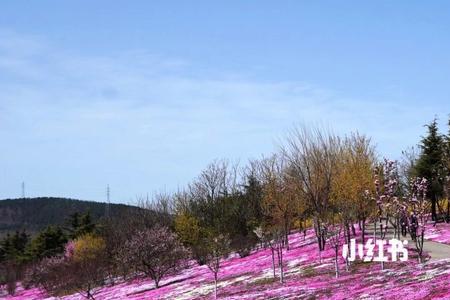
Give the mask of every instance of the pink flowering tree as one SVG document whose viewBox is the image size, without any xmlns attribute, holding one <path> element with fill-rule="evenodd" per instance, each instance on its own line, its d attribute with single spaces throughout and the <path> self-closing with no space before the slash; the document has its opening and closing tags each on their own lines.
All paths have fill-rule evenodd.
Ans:
<svg viewBox="0 0 450 300">
<path fill-rule="evenodd" d="M 150 229 L 146 229 L 136 232 L 125 244 L 123 248 L 119 251 L 118 258 L 123 263 L 134 267 L 135 270 L 144 274 L 154 280 L 155 287 L 159 288 L 161 279 L 167 275 L 175 273 L 186 266 L 189 257 L 189 253 L 178 240 L 177 236 L 167 228 L 159 225 L 157 225 Z"/>
<path fill-rule="evenodd" d="M 375 174 L 375 198 L 377 206 L 377 217 L 374 224 L 374 237 L 376 237 L 377 226 L 377 220 L 379 223 L 379 231 L 382 242 L 386 237 L 390 220 L 398 217 L 397 210 L 401 207 L 398 196 L 399 182 L 397 168 L 397 162 L 395 161 L 384 159 L 384 162 L 382 166 L 376 169 Z M 384 262 L 381 260 L 381 266 L 384 270 Z"/>
<path fill-rule="evenodd" d="M 103 239 L 90 234 L 86 234 L 66 244 L 64 255 L 47 258 L 45 258 L 31 268 L 26 276 L 25 285 L 30 286 L 37 286 L 43 288 L 49 295 L 58 296 L 65 294 L 70 291 L 77 292 L 86 299 L 94 299 L 95 294 L 105 282 L 105 275 L 109 269 L 108 261 L 105 254 L 105 244 Z"/>
<path fill-rule="evenodd" d="M 409 227 L 411 236 L 415 244 L 417 252 L 418 252 L 419 262 L 422 262 L 423 256 L 424 236 L 428 220 L 429 214 L 428 214 L 430 207 L 429 203 L 426 198 L 427 196 L 427 189 L 428 183 L 425 178 L 417 178 L 411 181 L 411 189 L 412 189 L 409 201 L 410 205 L 411 214 Z"/>
<path fill-rule="evenodd" d="M 66 244 L 64 251 L 64 257 L 69 259 L 73 257 L 75 252 L 75 245 L 76 245 L 74 241 L 72 240 Z"/>
<path fill-rule="evenodd" d="M 62 293 L 66 289 L 66 285 L 69 280 L 70 282 L 69 273 L 69 266 L 68 259 L 60 256 L 45 258 L 40 261 L 41 262 L 35 264 L 26 271 L 24 282 L 25 286 L 29 287 L 33 286 L 38 287 L 43 289 L 50 295 L 57 295 Z"/>
</svg>

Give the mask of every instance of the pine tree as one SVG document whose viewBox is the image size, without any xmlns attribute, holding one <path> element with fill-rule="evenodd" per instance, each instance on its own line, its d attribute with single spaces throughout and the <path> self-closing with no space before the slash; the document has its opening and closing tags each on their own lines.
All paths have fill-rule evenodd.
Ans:
<svg viewBox="0 0 450 300">
<path fill-rule="evenodd" d="M 66 220 L 66 224 L 68 225 L 65 229 L 68 233 L 69 238 L 74 239 L 75 239 L 85 234 L 92 233 L 95 229 L 95 223 L 92 222 L 92 219 L 89 211 L 84 214 L 81 214 L 77 212 L 75 213 L 70 215 L 68 219 Z"/>
<path fill-rule="evenodd" d="M 445 139 L 445 156 L 444 160 L 445 174 L 445 182 L 444 189 L 446 199 L 447 197 L 447 202 L 446 221 L 450 223 L 450 169 L 450 119 L 449 117 L 448 126 L 448 134 L 444 137 Z"/>
<path fill-rule="evenodd" d="M 420 145 L 422 152 L 418 160 L 416 167 L 416 176 L 427 178 L 428 182 L 429 182 L 428 193 L 431 203 L 432 220 L 436 220 L 437 216 L 436 208 L 437 208 L 437 200 L 443 196 L 445 172 L 444 163 L 444 138 L 438 131 L 437 119 L 435 119 L 428 125 L 426 125 L 428 133 L 426 137 L 423 137 Z"/>
<path fill-rule="evenodd" d="M 249 218 L 253 226 L 252 230 L 256 228 L 262 220 L 263 216 L 262 207 L 261 208 L 262 203 L 263 193 L 261 184 L 258 180 L 255 175 L 251 174 L 247 176 L 247 184 L 243 186 L 245 190 L 244 193 L 245 200 L 249 206 L 249 214 L 250 214 Z"/>
<path fill-rule="evenodd" d="M 67 238 L 63 231 L 60 227 L 54 226 L 49 226 L 39 233 L 32 241 L 28 246 L 26 251 L 29 258 L 32 260 L 40 259 L 46 257 L 50 257 L 58 254 L 63 253 L 65 243 L 67 242 Z"/>
</svg>

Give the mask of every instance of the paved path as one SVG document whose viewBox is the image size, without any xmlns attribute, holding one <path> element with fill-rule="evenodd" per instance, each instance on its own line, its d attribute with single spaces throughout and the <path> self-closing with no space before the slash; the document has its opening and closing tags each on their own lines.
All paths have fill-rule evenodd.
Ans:
<svg viewBox="0 0 450 300">
<path fill-rule="evenodd" d="M 436 260 L 450 258 L 450 245 L 432 241 L 426 240 L 424 242 L 424 251 L 428 252 L 432 260 Z M 408 232 L 406 237 L 401 236 L 401 240 L 408 239 L 408 246 L 415 248 L 415 242 L 413 242 Z M 370 228 L 366 228 L 366 237 L 373 237 L 373 228 L 368 227 Z M 393 236 L 393 229 L 388 229 L 388 232 L 385 239 L 391 239 Z M 379 232 L 377 232 L 377 237 L 379 236 Z"/>
</svg>

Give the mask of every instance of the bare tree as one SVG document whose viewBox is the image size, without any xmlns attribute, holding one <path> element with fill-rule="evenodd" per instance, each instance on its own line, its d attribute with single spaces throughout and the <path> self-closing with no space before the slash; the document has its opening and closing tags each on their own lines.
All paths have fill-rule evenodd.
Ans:
<svg viewBox="0 0 450 300">
<path fill-rule="evenodd" d="M 207 238 L 206 243 L 206 256 L 205 258 L 206 264 L 210 270 L 214 275 L 214 284 L 215 286 L 214 293 L 216 299 L 217 297 L 218 273 L 220 269 L 221 264 L 220 263 L 222 258 L 226 257 L 229 253 L 230 249 L 230 239 L 226 235 L 220 234 L 216 235 L 211 233 Z"/>
<path fill-rule="evenodd" d="M 218 197 L 222 196 L 226 196 L 231 192 L 234 187 L 235 179 L 235 173 L 230 171 L 229 162 L 226 160 L 216 160 L 211 163 L 203 170 L 199 176 L 189 187 L 189 189 L 194 197 L 198 197 L 205 201 L 214 202 Z"/>
<path fill-rule="evenodd" d="M 146 227 L 151 227 L 157 224 L 164 226 L 169 226 L 172 222 L 172 216 L 174 212 L 175 207 L 172 195 L 168 193 L 164 192 L 159 192 L 151 195 L 151 197 L 148 196 L 144 197 L 138 197 L 137 202 L 138 207 L 143 208 L 138 212 L 142 215 L 140 219 L 146 224 L 142 224 Z"/>
<path fill-rule="evenodd" d="M 416 147 L 410 147 L 402 151 L 402 155 L 401 159 L 399 163 L 399 176 L 404 189 L 409 190 L 411 189 L 410 183 L 411 179 L 415 177 L 415 169 L 418 159 L 420 155 L 420 148 Z"/>
<path fill-rule="evenodd" d="M 278 225 L 278 227 L 282 228 L 283 235 L 283 243 L 289 251 L 289 242 L 288 237 L 290 230 L 290 226 L 296 210 L 298 193 L 297 192 L 297 187 L 291 179 L 292 177 L 286 171 L 284 161 L 279 157 L 275 155 L 260 161 L 260 174 L 263 185 L 263 210 L 265 215 L 273 225 Z"/>
<path fill-rule="evenodd" d="M 216 160 L 207 166 L 201 173 L 188 187 L 188 196 L 182 205 L 190 210 L 201 219 L 201 223 L 208 226 L 219 227 L 224 225 L 217 221 L 225 215 L 226 205 L 222 199 L 239 194 L 240 186 L 238 183 L 238 164 L 231 165 L 227 160 Z M 220 232 L 225 228 L 214 228 Z"/>
<path fill-rule="evenodd" d="M 276 227 L 265 224 L 265 225 L 257 227 L 255 230 L 255 233 L 262 243 L 270 248 L 272 257 L 272 267 L 274 280 L 276 277 L 276 268 L 279 267 L 280 279 L 280 283 L 284 283 L 284 272 L 283 253 L 284 239 L 284 235 L 283 231 Z"/>
<path fill-rule="evenodd" d="M 325 225 L 326 216 L 329 210 L 330 195 L 332 187 L 332 180 L 336 171 L 336 167 L 337 156 L 340 150 L 341 143 L 338 137 L 327 131 L 322 131 L 318 128 L 312 129 L 308 129 L 304 127 L 300 127 L 293 130 L 286 140 L 285 144 L 282 148 L 282 153 L 292 169 L 292 173 L 298 181 L 298 184 L 301 188 L 301 195 L 307 202 L 311 209 L 313 216 L 314 227 L 318 243 L 320 253 L 324 249 L 326 241 L 326 230 Z"/>
<path fill-rule="evenodd" d="M 327 233 L 329 241 L 331 246 L 334 250 L 335 256 L 335 270 L 336 278 L 340 277 L 339 276 L 339 275 L 338 252 L 341 245 L 341 241 L 342 223 L 340 222 L 334 222 L 336 223 L 329 224 Z"/>
</svg>

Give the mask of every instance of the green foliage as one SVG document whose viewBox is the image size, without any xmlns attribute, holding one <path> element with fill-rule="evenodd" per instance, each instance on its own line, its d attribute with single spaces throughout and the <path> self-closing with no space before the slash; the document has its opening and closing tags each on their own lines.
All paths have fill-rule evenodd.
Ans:
<svg viewBox="0 0 450 300">
<path fill-rule="evenodd" d="M 88 212 L 92 223 L 96 223 L 105 216 L 106 207 L 106 203 L 88 201 L 84 201 L 62 198 L 22 198 L 20 199 L 14 199 L 0 200 L 0 238 L 8 233 L 24 229 L 29 233 L 33 235 L 51 225 L 65 226 L 66 220 L 72 215 L 76 213 L 83 213 Z M 128 210 L 139 210 L 139 208 L 121 204 L 110 204 L 110 217 L 118 216 L 121 212 Z"/>
<path fill-rule="evenodd" d="M 26 246 L 29 240 L 28 234 L 24 231 L 21 232 L 17 231 L 12 235 L 8 234 L 4 239 L 0 241 L 0 286 L 5 285 L 7 290 L 10 295 L 14 294 L 16 287 L 16 282 L 21 278 L 24 265 L 26 258 L 25 252 Z"/>
<path fill-rule="evenodd" d="M 89 212 L 84 213 L 86 214 L 81 214 L 77 212 L 73 213 L 75 214 L 70 215 L 67 221 L 65 222 L 70 226 L 66 227 L 66 229 L 68 231 L 68 235 L 71 239 L 75 239 L 81 236 L 94 232 L 96 226 L 92 221 L 92 220 L 91 216 Z"/>
<path fill-rule="evenodd" d="M 247 207 L 247 222 L 250 227 L 252 231 L 257 227 L 263 218 L 263 213 L 261 205 L 263 196 L 263 189 L 261 184 L 254 175 L 250 174 L 247 178 L 247 183 L 244 187 L 245 189 L 244 198 L 245 198 L 244 202 Z"/>
<path fill-rule="evenodd" d="M 20 232 L 16 231 L 14 235 L 7 234 L 4 239 L 0 241 L 0 262 L 8 260 L 19 261 L 24 260 L 25 252 L 25 248 L 29 241 L 29 235 L 24 231 Z"/>
<path fill-rule="evenodd" d="M 415 166 L 415 170 L 414 175 L 417 177 L 427 178 L 429 183 L 428 194 L 432 202 L 432 215 L 434 220 L 436 217 L 436 201 L 443 196 L 443 190 L 445 177 L 447 174 L 445 163 L 445 147 L 444 138 L 438 131 L 437 119 L 434 119 L 431 123 L 426 126 L 428 131 L 427 136 L 423 137 L 420 145 L 422 152 Z"/>
<path fill-rule="evenodd" d="M 21 232 L 17 231 L 13 234 L 7 234 L 0 242 L 0 284 L 6 284 L 11 294 L 14 291 L 16 282 L 23 279 L 23 271 L 33 265 L 46 258 L 52 258 L 63 253 L 67 242 L 67 236 L 61 227 L 57 226 L 48 226 L 36 235 L 33 239 L 24 231 Z M 68 222 L 70 226 L 68 229 L 70 237 L 78 237 L 75 244 L 78 257 L 82 257 L 77 262 L 76 270 L 84 266 L 80 261 L 85 261 L 84 257 L 90 258 L 99 256 L 93 249 L 105 249 L 103 240 L 93 237 L 90 233 L 95 229 L 95 225 L 92 221 L 89 213 L 82 215 L 75 213 Z M 90 260 L 89 264 L 93 264 Z M 33 283 L 33 280 L 28 281 Z"/>
<path fill-rule="evenodd" d="M 49 257 L 44 258 L 31 269 L 25 281 L 26 284 L 31 285 L 38 286 L 46 290 L 47 293 L 54 296 L 60 296 L 77 292 L 87 299 L 94 299 L 94 289 L 104 284 L 109 268 L 109 262 L 106 258 L 105 247 L 105 243 L 103 239 L 88 233 L 67 244 L 71 251 L 66 250 L 66 255 Z"/>
<path fill-rule="evenodd" d="M 65 245 L 67 241 L 67 237 L 61 228 L 57 226 L 49 226 L 37 235 L 32 241 L 29 245 L 26 250 L 27 255 L 30 260 L 38 260 L 47 257 L 55 256 L 55 255 L 63 253 Z"/>
<path fill-rule="evenodd" d="M 242 192 L 240 191 L 210 198 L 193 197 L 183 206 L 183 210 L 179 211 L 174 222 L 175 230 L 185 246 L 190 248 L 195 259 L 201 264 L 205 263 L 204 259 L 208 236 L 213 232 L 225 234 L 231 238 L 231 248 L 239 253 L 242 257 L 248 255 L 253 247 L 257 242 L 257 238 L 253 231 L 262 220 L 262 211 L 261 207 L 262 189 L 260 182 L 253 176 L 248 176 L 247 181 Z"/>
<path fill-rule="evenodd" d="M 443 162 L 444 154 L 444 138 L 438 131 L 437 122 L 435 118 L 427 127 L 428 131 L 428 135 L 422 139 L 420 147 L 421 145 L 422 152 L 416 166 L 416 175 L 419 177 L 424 177 L 429 178 L 432 190 L 428 191 L 437 196 L 442 194 L 442 178 L 444 166 Z"/>
<path fill-rule="evenodd" d="M 195 217 L 186 213 L 182 213 L 177 215 L 174 221 L 175 226 L 175 230 L 178 236 L 184 245 L 191 247 L 199 243 L 202 235 L 201 230 L 202 230 L 199 223 L 199 220 Z"/>
</svg>

